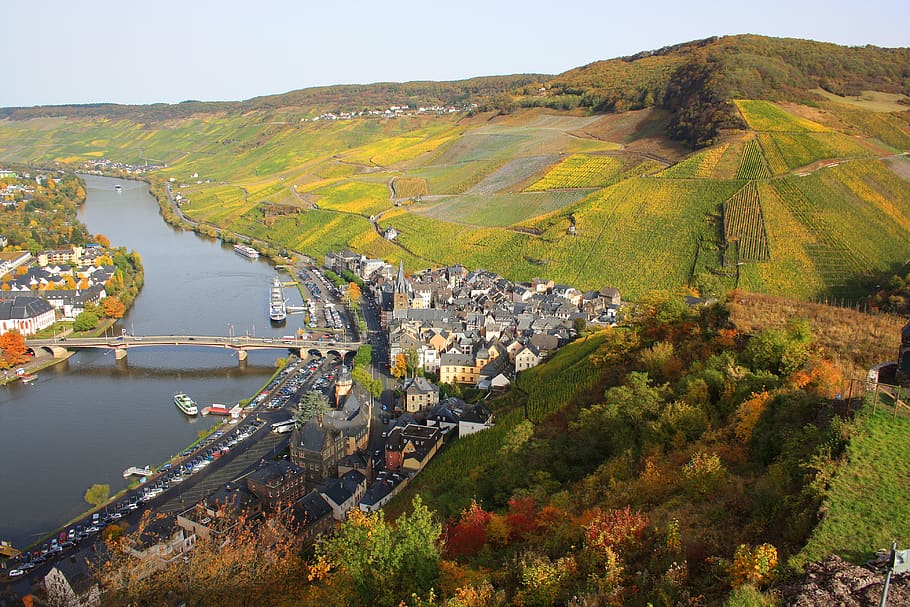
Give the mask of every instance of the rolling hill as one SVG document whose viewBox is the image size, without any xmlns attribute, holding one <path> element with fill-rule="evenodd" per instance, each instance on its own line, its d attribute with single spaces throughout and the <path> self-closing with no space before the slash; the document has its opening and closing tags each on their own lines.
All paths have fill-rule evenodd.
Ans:
<svg viewBox="0 0 910 607">
<path fill-rule="evenodd" d="M 910 150 L 910 51 L 744 35 L 697 41 L 577 68 L 557 76 L 519 75 L 446 82 L 324 87 L 237 102 L 139 106 L 90 105 L 0 110 L 0 162 L 77 166 L 103 158 L 132 163 L 154 160 L 168 165 L 150 178 L 155 184 L 173 178 L 188 217 L 315 256 L 342 246 L 416 267 L 457 262 L 493 270 L 521 281 L 540 275 L 588 289 L 612 284 L 632 299 L 654 289 L 693 288 L 707 295 L 735 288 L 801 298 L 860 297 L 866 276 L 900 266 L 910 257 L 910 163 L 904 153 Z M 322 113 L 358 111 L 407 104 L 413 111 L 390 118 L 315 119 Z M 416 107 L 451 104 L 472 109 L 458 112 L 415 112 Z M 400 232 L 396 243 L 380 236 L 388 225 Z"/>
</svg>

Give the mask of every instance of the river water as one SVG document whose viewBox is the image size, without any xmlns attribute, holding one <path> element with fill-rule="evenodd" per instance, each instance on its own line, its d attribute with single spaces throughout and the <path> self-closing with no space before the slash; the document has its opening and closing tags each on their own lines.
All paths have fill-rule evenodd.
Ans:
<svg viewBox="0 0 910 607">
<path fill-rule="evenodd" d="M 239 365 L 235 352 L 199 347 L 149 347 L 130 350 L 126 362 L 118 364 L 110 352 L 83 350 L 63 363 L 40 372 L 38 380 L 28 386 L 16 382 L 0 390 L 0 537 L 22 548 L 86 510 L 83 494 L 92 483 L 110 484 L 112 493 L 127 485 L 121 474 L 129 466 L 158 465 L 196 439 L 198 432 L 221 420 L 216 418 L 188 418 L 173 405 L 174 392 L 186 392 L 202 406 L 214 403 L 230 403 L 251 396 L 271 375 L 278 352 L 252 350 L 245 366 Z M 251 261 L 233 253 L 231 247 L 164 224 L 145 183 L 86 176 L 87 200 L 79 215 L 92 233 L 106 234 L 113 245 L 140 252 L 145 270 L 145 284 L 133 306 L 117 327 L 138 335 L 169 334 L 280 336 L 293 333 L 303 322 L 291 315 L 285 327 L 272 327 L 267 317 L 268 287 L 276 272 L 266 261 Z M 299 298 L 288 288 L 289 298 Z"/>
</svg>

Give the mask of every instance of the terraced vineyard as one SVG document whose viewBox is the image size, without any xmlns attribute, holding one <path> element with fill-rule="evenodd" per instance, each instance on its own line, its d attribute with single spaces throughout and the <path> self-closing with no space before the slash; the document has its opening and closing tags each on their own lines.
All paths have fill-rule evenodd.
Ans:
<svg viewBox="0 0 910 607">
<path fill-rule="evenodd" d="M 744 150 L 736 176 L 737 179 L 761 179 L 770 177 L 771 173 L 766 163 L 759 142 L 753 139 L 746 142 Z"/>
<path fill-rule="evenodd" d="M 568 188 L 589 188 L 604 187 L 613 183 L 625 166 L 623 162 L 611 156 L 600 156 L 577 154 L 573 154 L 554 167 L 541 179 L 526 189 L 531 192 Z"/>
<path fill-rule="evenodd" d="M 830 130 L 824 126 L 807 119 L 799 117 L 784 110 L 771 102 L 759 100 L 736 100 L 735 103 L 744 119 L 750 128 L 759 132 L 824 132 Z"/>
<path fill-rule="evenodd" d="M 678 163 L 659 173 L 658 177 L 675 178 L 710 178 L 715 176 L 715 170 L 726 152 L 730 147 L 730 143 L 724 143 L 719 145 L 708 148 L 690 156 Z"/>
<path fill-rule="evenodd" d="M 739 261 L 750 262 L 767 261 L 771 259 L 763 216 L 758 186 L 751 180 L 741 189 L 723 204 L 724 231 L 724 237 L 728 245 L 735 245 L 738 250 Z"/>
</svg>

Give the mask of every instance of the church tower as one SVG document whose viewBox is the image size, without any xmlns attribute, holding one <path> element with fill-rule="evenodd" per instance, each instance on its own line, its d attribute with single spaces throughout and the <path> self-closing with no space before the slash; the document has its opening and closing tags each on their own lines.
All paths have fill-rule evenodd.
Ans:
<svg viewBox="0 0 910 607">
<path fill-rule="evenodd" d="M 395 284 L 395 288 L 393 296 L 393 311 L 409 309 L 410 300 L 410 286 L 406 278 L 402 261 L 400 262 L 398 274 Z"/>
</svg>

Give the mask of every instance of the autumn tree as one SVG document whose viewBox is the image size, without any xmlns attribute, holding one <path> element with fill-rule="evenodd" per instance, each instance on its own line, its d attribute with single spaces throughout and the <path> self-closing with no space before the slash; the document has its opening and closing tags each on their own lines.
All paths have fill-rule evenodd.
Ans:
<svg viewBox="0 0 910 607">
<path fill-rule="evenodd" d="M 366 514 L 356 509 L 352 510 L 347 521 L 341 525 L 333 536 L 317 546 L 317 560 L 313 570 L 324 579 L 340 575 L 353 590 L 360 606 L 394 607 L 413 595 L 426 596 L 438 581 L 440 570 L 440 526 L 417 494 L 411 504 L 411 512 L 398 518 L 395 524 L 387 522 L 382 511 Z"/>
<path fill-rule="evenodd" d="M 106 296 L 101 302 L 101 306 L 105 317 L 110 318 L 118 319 L 123 317 L 125 310 L 124 304 L 115 296 Z"/>
<path fill-rule="evenodd" d="M 24 336 L 15 331 L 9 331 L 0 335 L 0 351 L 2 351 L 2 355 L 0 355 L 0 368 L 7 369 L 17 365 L 23 364 L 29 360 L 28 351 L 25 342 Z"/>
<path fill-rule="evenodd" d="M 104 235 L 99 233 L 99 234 L 94 235 L 93 239 L 95 243 L 99 244 L 103 247 L 110 248 L 111 244 L 109 239 Z"/>
<path fill-rule="evenodd" d="M 94 571 L 105 589 L 105 604 L 117 607 L 131 605 L 185 604 L 189 607 L 238 607 L 285 604 L 288 597 L 300 594 L 306 581 L 298 573 L 303 567 L 299 554 L 299 548 L 283 517 L 274 514 L 256 522 L 245 515 L 218 513 L 213 520 L 224 520 L 229 516 L 237 516 L 220 529 L 217 540 L 210 540 L 198 535 L 195 547 L 180 558 L 174 558 L 169 563 L 137 558 L 130 548 L 147 540 L 146 533 L 166 516 L 147 511 L 134 530 L 109 546 L 110 558 Z"/>
<path fill-rule="evenodd" d="M 394 359 L 390 371 L 393 376 L 399 379 L 403 378 L 407 375 L 408 369 L 406 353 L 399 353 Z"/>
<path fill-rule="evenodd" d="M 358 302 L 361 298 L 361 290 L 359 286 L 354 282 L 350 282 L 347 289 L 347 295 L 349 299 L 353 302 Z"/>
</svg>

